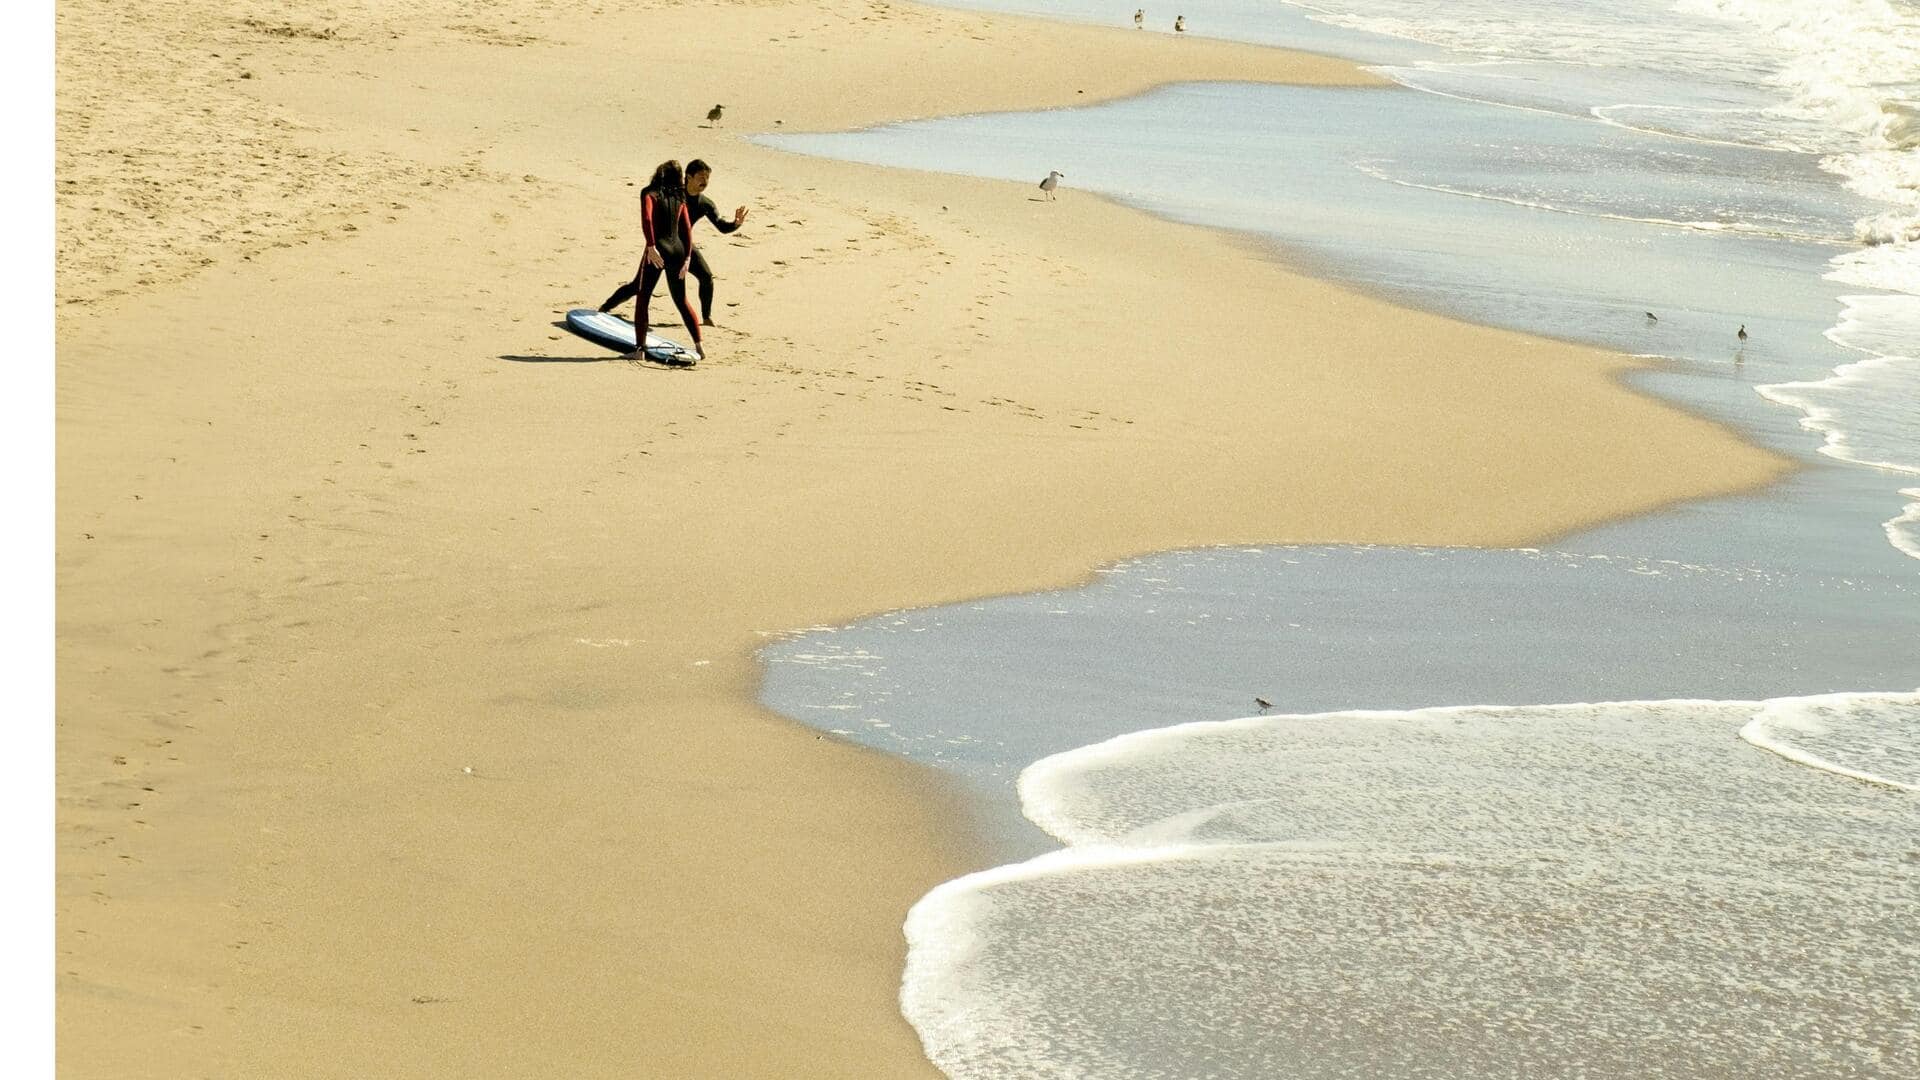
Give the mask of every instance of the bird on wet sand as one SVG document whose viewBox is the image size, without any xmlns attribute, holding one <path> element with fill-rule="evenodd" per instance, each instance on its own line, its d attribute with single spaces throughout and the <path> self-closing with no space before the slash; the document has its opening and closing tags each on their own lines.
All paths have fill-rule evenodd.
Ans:
<svg viewBox="0 0 1920 1080">
<path fill-rule="evenodd" d="M 707 114 L 706 118 L 710 124 L 716 124 L 721 120 L 723 112 L 724 106 L 717 103 Z"/>
<path fill-rule="evenodd" d="M 1184 33 L 1186 29 L 1184 23 L 1184 15 L 1178 15 L 1175 20 L 1174 29 L 1175 33 Z"/>
<path fill-rule="evenodd" d="M 1143 27 L 1144 17 L 1144 9 L 1137 9 L 1133 17 L 1134 24 L 1138 30 Z"/>
<path fill-rule="evenodd" d="M 1050 171 L 1047 177 L 1040 182 L 1039 189 L 1046 193 L 1048 199 L 1054 199 L 1059 180 L 1064 178 L 1064 174 L 1057 171 Z"/>
<path fill-rule="evenodd" d="M 1736 335 L 1739 341 L 1744 342 L 1748 340 L 1748 334 L 1743 323 L 1739 328 Z"/>
<path fill-rule="evenodd" d="M 1272 707 L 1272 703 L 1264 698 L 1256 696 L 1254 699 L 1255 704 L 1264 712 Z"/>
<path fill-rule="evenodd" d="M 1653 313 L 1649 311 L 1644 312 L 1645 317 L 1649 323 L 1653 323 L 1658 322 L 1658 317 Z"/>
</svg>

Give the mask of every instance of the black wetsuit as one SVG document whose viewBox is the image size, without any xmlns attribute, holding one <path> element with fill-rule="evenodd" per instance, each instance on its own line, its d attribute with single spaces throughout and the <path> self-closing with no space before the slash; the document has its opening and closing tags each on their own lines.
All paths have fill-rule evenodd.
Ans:
<svg viewBox="0 0 1920 1080">
<path fill-rule="evenodd" d="M 700 325 L 687 302 L 684 278 L 695 256 L 691 232 L 692 225 L 684 192 L 669 193 L 650 188 L 642 192 L 643 230 L 647 244 L 655 249 L 664 263 L 664 268 L 653 266 L 643 258 L 635 280 L 618 288 L 599 308 L 606 312 L 627 299 L 637 297 L 635 319 L 636 341 L 643 350 L 648 326 L 649 301 L 660 279 L 665 276 L 671 296 L 692 337 L 696 350 L 701 346 Z"/>
<path fill-rule="evenodd" d="M 689 273 L 697 280 L 701 314 L 704 322 L 711 322 L 711 309 L 714 293 L 713 276 L 702 254 L 696 249 L 690 262 Z M 690 221 L 695 224 L 704 219 L 711 220 L 716 229 L 723 235 L 735 231 L 739 226 L 735 222 L 721 218 L 713 201 L 703 194 L 689 198 L 688 203 Z"/>
</svg>

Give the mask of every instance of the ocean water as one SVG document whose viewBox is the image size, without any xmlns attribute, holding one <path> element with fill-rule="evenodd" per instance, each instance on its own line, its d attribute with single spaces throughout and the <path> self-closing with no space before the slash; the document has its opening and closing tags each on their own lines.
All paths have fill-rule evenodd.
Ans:
<svg viewBox="0 0 1920 1080">
<path fill-rule="evenodd" d="M 1808 465 L 1767 492 L 1690 504 L 1521 551 L 1288 546 L 1168 552 L 1103 568 L 1086 588 L 906 612 L 800 633 L 764 649 L 766 702 L 825 731 L 947 769 L 980 790 L 984 827 L 1010 861 L 938 888 L 912 911 L 902 1006 L 936 1064 L 955 1077 L 1920 1076 L 1920 402 L 1920 7 L 1908 0 L 1332 1 L 1181 3 L 1190 31 L 1353 56 L 1402 84 L 1397 92 L 1189 84 L 1094 108 L 923 121 L 854 133 L 769 137 L 774 146 L 862 161 L 1035 181 L 1047 172 L 1152 212 L 1267 237 L 1279 257 L 1417 306 L 1656 358 L 1639 384 Z M 1128 25 L 1131 13 L 1076 0 L 977 0 L 966 5 Z"/>
<path fill-rule="evenodd" d="M 1062 851 L 946 884 L 912 911 L 905 1004 L 939 1065 L 956 1076 L 1601 1077 L 1914 1076 L 1920 1065 L 1920 950 L 1913 928 L 1916 803 L 1908 791 L 1760 759 L 1730 732 L 1764 725 L 1843 758 L 1879 725 L 1912 726 L 1920 705 L 1919 693 L 1753 702 L 1688 701 L 1345 712 L 1196 724 L 1129 735 L 1037 762 L 1020 781 L 1029 815 L 1069 846 Z M 1815 716 L 1845 730 L 1832 739 L 1808 734 Z"/>
</svg>

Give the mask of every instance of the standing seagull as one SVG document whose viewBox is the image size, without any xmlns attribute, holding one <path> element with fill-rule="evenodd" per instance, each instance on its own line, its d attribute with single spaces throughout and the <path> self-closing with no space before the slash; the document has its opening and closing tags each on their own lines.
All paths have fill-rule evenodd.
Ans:
<svg viewBox="0 0 1920 1080">
<path fill-rule="evenodd" d="M 721 120 L 724 106 L 717 103 L 707 114 L 706 118 L 710 124 L 716 124 Z"/>
<path fill-rule="evenodd" d="M 1144 21 L 1144 9 L 1137 9 L 1133 17 L 1133 21 L 1136 29 L 1142 29 Z"/>
<path fill-rule="evenodd" d="M 1748 335 L 1743 323 L 1737 331 L 1737 336 L 1738 340 L 1744 343 L 1748 339 Z"/>
<path fill-rule="evenodd" d="M 1174 28 L 1175 33 L 1185 33 L 1184 19 L 1184 15 L 1177 15 Z"/>
<path fill-rule="evenodd" d="M 1040 182 L 1039 189 L 1046 193 L 1049 200 L 1056 198 L 1054 193 L 1058 185 L 1058 181 L 1064 178 L 1064 174 L 1057 171 L 1050 171 L 1047 177 Z"/>
</svg>

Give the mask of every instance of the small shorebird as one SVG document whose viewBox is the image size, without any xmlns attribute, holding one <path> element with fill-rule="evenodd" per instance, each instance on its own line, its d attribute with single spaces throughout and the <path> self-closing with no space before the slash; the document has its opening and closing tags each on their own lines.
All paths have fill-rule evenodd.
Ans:
<svg viewBox="0 0 1920 1080">
<path fill-rule="evenodd" d="M 1064 178 L 1064 174 L 1057 171 L 1050 171 L 1047 177 L 1040 182 L 1039 188 L 1047 194 L 1048 200 L 1056 197 L 1054 193 L 1058 186 L 1058 181 Z"/>
<path fill-rule="evenodd" d="M 717 103 L 707 114 L 706 117 L 710 124 L 716 124 L 721 120 L 724 106 Z"/>
<path fill-rule="evenodd" d="M 1743 323 L 1737 331 L 1737 339 L 1743 343 L 1748 340 L 1748 335 Z"/>
<path fill-rule="evenodd" d="M 1178 15 L 1175 20 L 1174 29 L 1175 33 L 1185 33 L 1184 19 L 1184 15 Z"/>
<path fill-rule="evenodd" d="M 1653 313 L 1649 311 L 1644 312 L 1645 316 L 1649 323 L 1653 323 L 1658 322 L 1658 317 Z"/>
<path fill-rule="evenodd" d="M 1263 711 L 1272 708 L 1272 703 L 1264 698 L 1256 696 L 1254 699 L 1255 704 Z"/>
<path fill-rule="evenodd" d="M 1143 27 L 1144 19 L 1144 9 L 1137 9 L 1133 17 L 1134 24 L 1138 30 Z"/>
</svg>

